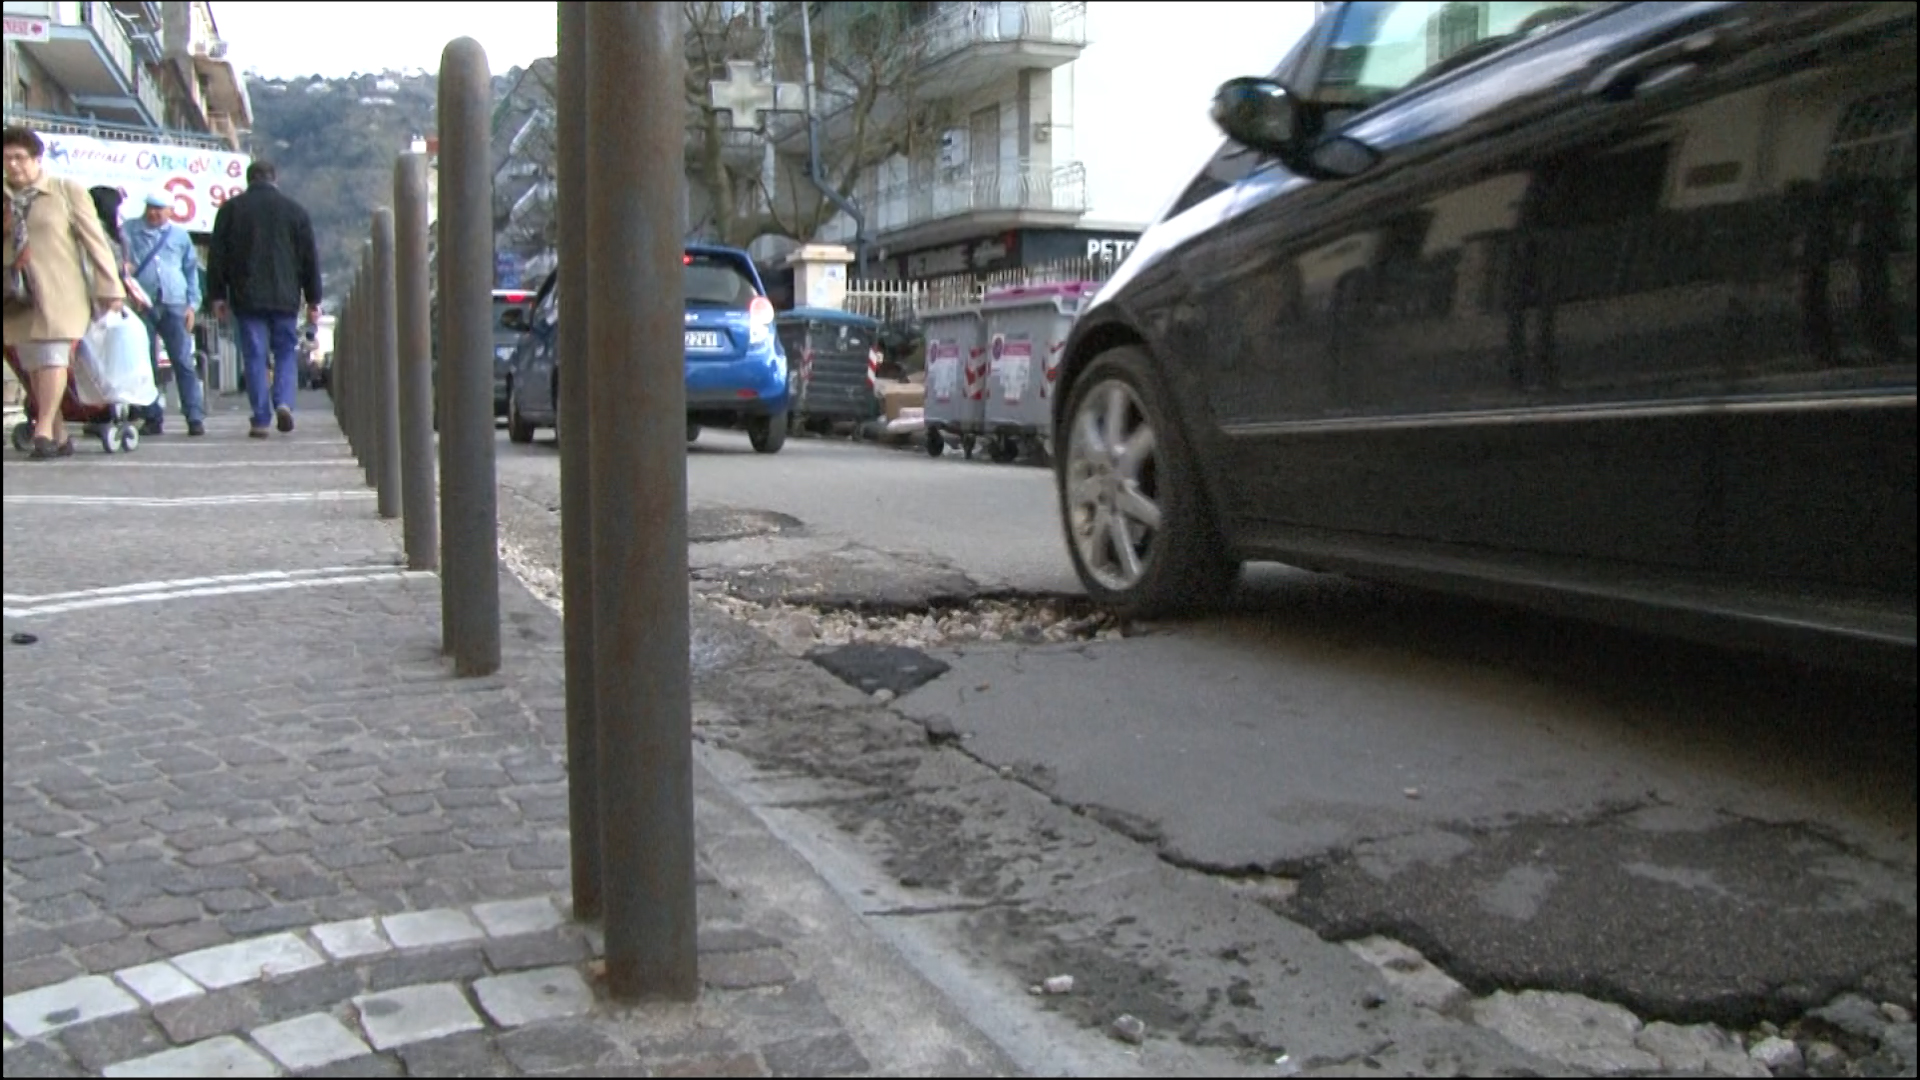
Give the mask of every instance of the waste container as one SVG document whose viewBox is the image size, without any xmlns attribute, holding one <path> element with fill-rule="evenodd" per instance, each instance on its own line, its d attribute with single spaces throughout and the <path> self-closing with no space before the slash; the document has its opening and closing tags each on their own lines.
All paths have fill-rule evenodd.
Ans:
<svg viewBox="0 0 1920 1080">
<path fill-rule="evenodd" d="M 981 307 L 988 341 L 989 374 L 983 421 L 990 456 L 997 462 L 1012 461 L 1023 449 L 1036 458 L 1045 457 L 1050 443 L 1052 393 L 1066 339 L 1081 310 L 1098 289 L 1098 282 L 1073 281 L 1011 287 L 989 291 Z"/>
<path fill-rule="evenodd" d="M 790 407 L 790 423 L 820 432 L 837 422 L 865 423 L 879 418 L 882 404 L 875 381 L 882 362 L 878 339 L 879 325 L 876 319 L 836 309 L 802 307 L 779 314 L 775 327 L 786 354 L 798 375 L 796 381 L 797 399 Z"/>
<path fill-rule="evenodd" d="M 922 322 L 927 353 L 927 390 L 925 403 L 926 445 L 929 455 L 938 457 L 944 450 L 948 436 L 957 438 L 964 453 L 970 458 L 978 437 L 983 434 L 989 365 L 984 338 L 985 321 L 978 304 L 932 311 L 924 316 Z"/>
</svg>

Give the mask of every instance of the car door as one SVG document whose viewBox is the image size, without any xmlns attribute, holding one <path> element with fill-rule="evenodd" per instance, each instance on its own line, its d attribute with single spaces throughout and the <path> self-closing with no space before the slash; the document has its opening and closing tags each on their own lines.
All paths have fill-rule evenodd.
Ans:
<svg viewBox="0 0 1920 1080">
<path fill-rule="evenodd" d="M 1339 128 L 1381 153 L 1379 165 L 1352 180 L 1306 183 L 1276 167 L 1244 184 L 1246 234 L 1273 238 L 1255 293 L 1277 298 L 1263 373 L 1275 388 L 1241 396 L 1225 430 L 1236 461 L 1237 506 L 1271 534 L 1309 529 L 1451 545 L 1458 553 L 1537 553 L 1690 571 L 1725 567 L 1736 492 L 1721 464 L 1731 432 L 1718 414 L 1744 370 L 1803 361 L 1780 331 L 1779 252 L 1791 243 L 1785 208 L 1760 175 L 1781 162 L 1722 151 L 1730 143 L 1759 144 L 1781 82 L 1882 52 L 1897 38 L 1862 29 L 1875 5 L 1699 4 L 1530 4 L 1346 4 L 1305 91 L 1313 100 L 1357 109 Z M 1703 198 L 1718 186 L 1740 197 Z"/>
<path fill-rule="evenodd" d="M 558 298 L 557 279 L 550 277 L 533 305 L 525 348 L 528 355 L 527 382 L 523 389 L 523 406 L 531 416 L 549 420 L 556 415 L 557 326 Z"/>
</svg>

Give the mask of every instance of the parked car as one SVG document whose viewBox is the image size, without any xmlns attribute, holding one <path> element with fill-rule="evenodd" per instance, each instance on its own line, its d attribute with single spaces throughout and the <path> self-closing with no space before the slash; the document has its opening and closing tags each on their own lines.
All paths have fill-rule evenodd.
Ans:
<svg viewBox="0 0 1920 1080">
<path fill-rule="evenodd" d="M 789 405 L 791 422 L 821 433 L 837 422 L 860 424 L 876 420 L 882 411 L 875 381 L 885 363 L 878 338 L 879 322 L 866 316 L 835 309 L 804 307 L 778 313 L 775 326 L 783 349 L 794 369 L 795 400 Z"/>
<path fill-rule="evenodd" d="M 1669 632 L 1912 673 L 1915 659 L 1915 5 L 1903 3 L 1351 3 L 1333 4 L 1270 77 L 1237 78 L 1219 88 L 1213 116 L 1229 138 L 1137 246 L 1073 329 L 1055 408 L 1058 495 L 1072 560 L 1091 597 L 1128 614 L 1176 612 L 1229 590 L 1242 560 L 1267 560 L 1451 590 Z"/>
<path fill-rule="evenodd" d="M 745 426 L 754 450 L 770 454 L 780 451 L 787 436 L 787 415 L 792 389 L 786 355 L 774 330 L 775 314 L 758 273 L 746 251 L 697 244 L 684 249 L 683 272 L 686 311 L 684 349 L 688 441 L 696 439 L 701 426 Z M 558 275 L 542 286 L 530 319 L 530 331 L 515 352 L 509 386 L 508 431 L 513 442 L 531 442 L 538 427 L 556 427 L 559 372 L 557 359 Z"/>
<path fill-rule="evenodd" d="M 514 351 L 527 327 L 527 310 L 534 296 L 533 292 L 520 289 L 494 289 L 492 293 L 493 408 L 495 418 L 507 416 L 507 389 Z M 438 430 L 438 375 L 440 363 L 440 332 L 439 303 L 437 294 L 432 297 L 430 308 L 430 340 L 432 383 L 434 391 L 434 428 Z"/>
</svg>

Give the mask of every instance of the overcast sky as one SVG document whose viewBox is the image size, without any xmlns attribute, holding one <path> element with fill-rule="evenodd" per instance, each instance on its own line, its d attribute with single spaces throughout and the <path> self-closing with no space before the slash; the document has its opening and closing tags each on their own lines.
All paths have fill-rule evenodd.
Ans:
<svg viewBox="0 0 1920 1080">
<path fill-rule="evenodd" d="M 1145 223 L 1165 205 L 1220 141 L 1206 116 L 1213 89 L 1227 77 L 1267 72 L 1311 22 L 1314 3 L 1304 2 L 1095 3 L 1088 5 L 1089 46 L 1070 70 L 1074 97 L 1074 155 L 1086 163 L 1093 203 L 1088 223 Z M 235 64 L 266 77 L 340 76 L 388 70 L 436 69 L 446 41 L 469 35 L 481 43 L 496 74 L 555 52 L 555 3 L 543 2 L 431 4 L 215 0 L 211 9 Z"/>
</svg>

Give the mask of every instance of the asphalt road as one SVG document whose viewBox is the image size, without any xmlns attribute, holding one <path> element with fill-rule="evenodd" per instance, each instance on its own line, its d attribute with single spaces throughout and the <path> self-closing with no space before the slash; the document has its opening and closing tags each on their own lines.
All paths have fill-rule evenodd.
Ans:
<svg viewBox="0 0 1920 1080">
<path fill-rule="evenodd" d="M 1252 570 L 1231 613 L 1122 640 L 936 651 L 954 670 L 898 703 L 909 716 L 953 725 L 969 754 L 1137 842 L 1164 862 L 1257 889 L 1270 909 L 1331 939 L 1383 934 L 1411 943 L 1477 992 L 1524 986 L 1583 992 L 1667 1019 L 1737 1022 L 1794 1015 L 1848 989 L 1912 1003 L 1915 947 L 1915 749 L 1913 689 L 1485 605 L 1271 567 Z M 761 526 L 694 532 L 696 569 L 784 568 L 794 578 L 843 576 L 843 593 L 991 591 L 1076 592 L 1046 470 L 799 438 L 774 458 L 754 454 L 735 433 L 705 432 L 688 459 L 695 521 L 761 521 Z M 505 531 L 533 535 L 557 505 L 557 453 L 544 439 L 532 447 L 499 445 Z"/>
</svg>

